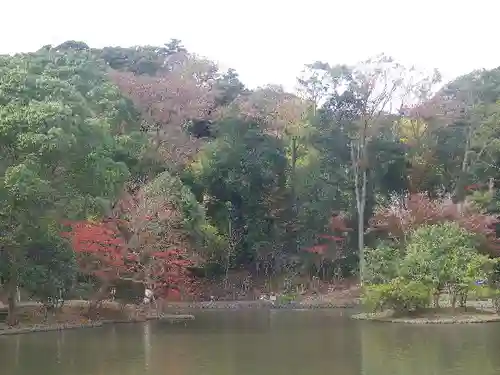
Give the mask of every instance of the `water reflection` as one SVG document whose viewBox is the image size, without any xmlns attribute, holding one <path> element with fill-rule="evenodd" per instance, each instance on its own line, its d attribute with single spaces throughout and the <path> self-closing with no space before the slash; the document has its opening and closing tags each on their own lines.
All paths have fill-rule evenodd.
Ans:
<svg viewBox="0 0 500 375">
<path fill-rule="evenodd" d="M 147 370 L 150 364 L 151 358 L 151 324 L 150 322 L 146 322 L 143 326 L 144 331 L 143 335 L 144 355 L 144 361 L 145 369 Z"/>
<path fill-rule="evenodd" d="M 492 323 L 477 325 L 438 325 L 416 326 L 389 324 L 376 324 L 364 322 L 360 326 L 363 366 L 363 374 L 376 375 L 419 375 L 426 374 L 449 375 L 467 375 L 472 374 L 491 375 L 500 373 L 500 357 L 495 353 L 500 343 L 500 326 Z"/>
<path fill-rule="evenodd" d="M 252 375 L 309 375 L 324 374 L 347 375 L 452 375 L 478 374 L 491 375 L 500 373 L 500 357 L 496 353 L 500 340 L 500 325 L 494 324 L 459 326 L 444 325 L 419 327 L 391 324 L 381 324 L 350 321 L 343 311 L 255 311 L 227 312 L 214 311 L 197 313 L 197 319 L 185 326 L 154 322 L 145 324 L 119 325 L 94 329 L 0 337 L 0 375 L 28 375 L 39 374 L 62 375 Z"/>
</svg>

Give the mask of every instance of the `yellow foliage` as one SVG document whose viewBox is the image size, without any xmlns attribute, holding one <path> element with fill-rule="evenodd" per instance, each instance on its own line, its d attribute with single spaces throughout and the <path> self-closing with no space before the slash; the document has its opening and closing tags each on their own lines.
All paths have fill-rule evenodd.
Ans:
<svg viewBox="0 0 500 375">
<path fill-rule="evenodd" d="M 420 119 L 416 119 L 404 118 L 399 121 L 397 125 L 398 129 L 397 129 L 403 143 L 407 143 L 416 141 L 416 140 L 420 139 L 424 136 L 428 128 L 427 123 Z"/>
</svg>

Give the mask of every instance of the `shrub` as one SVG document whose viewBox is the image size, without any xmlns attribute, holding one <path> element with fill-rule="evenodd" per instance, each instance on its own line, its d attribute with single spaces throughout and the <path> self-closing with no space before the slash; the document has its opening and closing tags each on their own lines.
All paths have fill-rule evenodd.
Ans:
<svg viewBox="0 0 500 375">
<path fill-rule="evenodd" d="M 451 297 L 453 308 L 460 295 L 461 305 L 465 306 L 469 288 L 479 279 L 485 279 L 491 271 L 495 262 L 487 257 L 478 253 L 475 248 L 476 243 L 474 235 L 462 228 L 456 223 L 447 222 L 442 224 L 430 225 L 425 225 L 417 229 L 410 237 L 404 258 L 400 268 L 400 275 L 406 279 L 419 282 L 433 288 L 434 299 L 436 307 L 440 295 L 446 288 Z"/>
<path fill-rule="evenodd" d="M 439 297 L 445 290 L 449 293 L 453 308 L 459 300 L 460 306 L 465 307 L 470 289 L 475 285 L 476 280 L 485 280 L 492 276 L 497 261 L 479 253 L 476 249 L 478 245 L 477 236 L 462 227 L 457 223 L 447 221 L 431 225 L 422 225 L 407 235 L 406 246 L 402 249 L 385 245 L 381 245 L 375 249 L 368 249 L 366 258 L 367 262 L 364 278 L 367 284 L 375 284 L 366 290 L 365 304 L 373 309 L 386 308 L 403 311 L 419 308 L 431 292 L 434 299 L 434 306 L 438 307 Z M 414 301 L 411 294 L 416 292 Z M 498 302 L 500 309 L 500 296 Z"/>
<path fill-rule="evenodd" d="M 390 282 L 393 279 L 398 276 L 398 270 L 401 259 L 401 254 L 400 250 L 390 246 L 385 243 L 382 243 L 374 249 L 368 247 L 365 251 L 366 264 L 363 276 L 363 281 L 369 284 L 382 284 Z"/>
<path fill-rule="evenodd" d="M 362 298 L 363 305 L 372 311 L 390 309 L 394 310 L 396 314 L 402 314 L 422 309 L 428 307 L 430 303 L 431 290 L 428 286 L 420 282 L 406 280 L 400 277 L 398 277 L 385 284 L 378 284 L 367 286 L 364 291 Z"/>
<path fill-rule="evenodd" d="M 296 300 L 297 296 L 298 295 L 294 294 L 289 293 L 289 294 L 278 295 L 277 301 L 279 305 L 283 305 L 290 304 Z"/>
<path fill-rule="evenodd" d="M 387 295 L 389 295 L 389 289 L 392 287 L 388 284 L 375 284 L 371 285 L 367 285 L 363 290 L 361 298 L 362 305 L 369 311 L 373 312 L 382 311 L 388 307 L 386 307 L 387 301 Z"/>
<path fill-rule="evenodd" d="M 477 300 L 486 300 L 491 299 L 496 312 L 500 314 L 500 289 L 491 286 L 485 285 L 476 285 L 470 289 L 472 293 Z"/>
<path fill-rule="evenodd" d="M 486 300 L 494 297 L 496 294 L 500 293 L 500 290 L 496 289 L 493 288 L 487 285 L 476 285 L 472 287 L 471 286 L 470 291 L 473 297 L 478 300 Z"/>
</svg>

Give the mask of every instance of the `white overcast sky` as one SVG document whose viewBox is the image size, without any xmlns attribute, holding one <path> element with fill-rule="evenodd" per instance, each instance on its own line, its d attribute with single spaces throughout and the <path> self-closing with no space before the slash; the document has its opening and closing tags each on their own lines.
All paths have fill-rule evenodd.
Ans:
<svg viewBox="0 0 500 375">
<path fill-rule="evenodd" d="M 296 77 L 305 63 L 322 60 L 332 63 L 353 63 L 383 51 L 406 63 L 414 63 L 423 68 L 439 68 L 448 80 L 477 68 L 491 68 L 500 66 L 500 49 L 497 45 L 500 0 L 348 0 L 254 0 L 250 1 L 208 0 L 142 0 L 138 1 L 94 0 L 79 1 L 59 0 L 3 0 L 1 6 L 2 19 L 0 23 L 0 54 L 35 50 L 46 44 L 57 44 L 70 39 L 84 41 L 92 47 L 112 45 L 162 44 L 172 38 L 180 38 L 188 49 L 236 69 L 245 83 L 252 87 L 269 83 L 283 84 L 288 90 L 294 87 Z"/>
</svg>

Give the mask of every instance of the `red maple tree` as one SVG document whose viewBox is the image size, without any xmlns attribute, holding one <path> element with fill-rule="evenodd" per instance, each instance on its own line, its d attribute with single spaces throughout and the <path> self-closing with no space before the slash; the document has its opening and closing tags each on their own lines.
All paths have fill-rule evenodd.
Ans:
<svg viewBox="0 0 500 375">
<path fill-rule="evenodd" d="M 304 251 L 321 255 L 326 255 L 327 250 L 332 247 L 336 248 L 335 249 L 336 257 L 340 256 L 340 253 L 343 248 L 345 244 L 346 238 L 346 233 L 352 231 L 352 228 L 348 228 L 345 222 L 345 219 L 343 215 L 334 214 L 331 218 L 329 224 L 329 229 L 331 234 L 320 234 L 316 237 L 321 240 L 322 244 L 320 244 L 310 247 L 304 249 Z M 326 239 L 326 243 L 324 243 Z"/>
<path fill-rule="evenodd" d="M 126 261 L 125 244 L 123 240 L 113 228 L 113 223 L 109 221 L 98 222 L 82 221 L 64 223 L 70 230 L 61 234 L 66 238 L 70 239 L 73 250 L 77 253 L 79 269 L 83 274 L 92 275 L 102 282 L 110 283 L 119 278 L 128 271 L 128 265 Z"/>
<path fill-rule="evenodd" d="M 324 265 L 326 261 L 334 262 L 340 259 L 344 256 L 344 251 L 346 247 L 347 233 L 352 231 L 352 228 L 347 227 L 345 217 L 341 214 L 335 214 L 331 217 L 328 228 L 330 233 L 317 235 L 317 238 L 320 243 L 310 247 L 305 248 L 304 251 L 312 254 L 316 254 L 318 259 L 318 268 L 323 270 L 325 273 L 325 269 Z M 322 278 L 326 278 L 324 274 Z"/>
<path fill-rule="evenodd" d="M 130 242 L 123 236 L 121 228 L 128 226 L 130 223 L 125 220 L 110 218 L 99 222 L 77 221 L 64 223 L 71 229 L 62 235 L 70 240 L 73 248 L 76 253 L 80 272 L 96 277 L 100 283 L 100 287 L 93 299 L 97 303 L 103 299 L 109 291 L 110 287 L 121 281 L 140 283 L 152 290 L 156 298 L 171 298 L 178 299 L 180 295 L 193 293 L 194 281 L 188 268 L 194 264 L 187 256 L 186 251 L 180 248 L 170 248 L 160 249 L 144 246 L 140 248 L 131 246 Z M 151 217 L 145 217 L 144 221 L 152 221 Z"/>
</svg>

